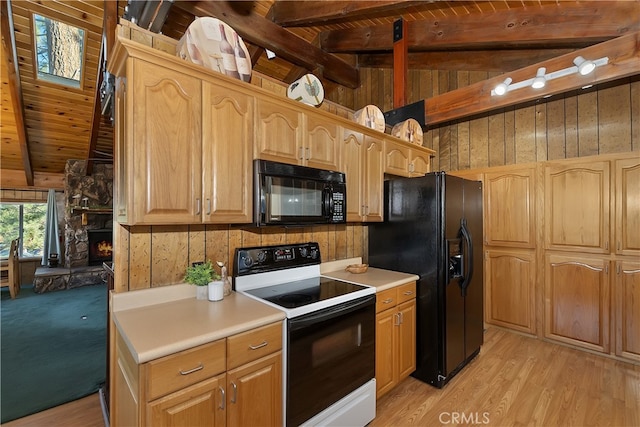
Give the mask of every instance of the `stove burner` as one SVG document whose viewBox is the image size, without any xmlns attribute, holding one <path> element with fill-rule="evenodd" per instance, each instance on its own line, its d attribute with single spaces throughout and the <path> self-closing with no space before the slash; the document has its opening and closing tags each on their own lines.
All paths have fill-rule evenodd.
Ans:
<svg viewBox="0 0 640 427">
<path fill-rule="evenodd" d="M 281 296 L 277 298 L 278 302 L 285 307 L 292 308 L 312 302 L 314 298 L 310 295 L 306 294 L 301 294 L 294 293 L 290 294 L 286 294 Z"/>
</svg>

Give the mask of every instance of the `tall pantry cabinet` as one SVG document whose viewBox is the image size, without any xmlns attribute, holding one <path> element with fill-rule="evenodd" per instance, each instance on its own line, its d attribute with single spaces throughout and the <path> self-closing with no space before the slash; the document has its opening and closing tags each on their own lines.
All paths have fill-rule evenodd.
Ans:
<svg viewBox="0 0 640 427">
<path fill-rule="evenodd" d="M 637 199 L 640 192 L 640 158 L 612 158 L 582 159 L 546 163 L 544 167 L 545 188 L 544 193 L 545 215 L 544 243 L 545 253 L 545 283 L 544 290 L 545 312 L 545 337 L 593 350 L 636 360 L 640 355 L 640 311 L 638 307 L 639 285 L 637 264 L 640 253 L 640 204 Z"/>
<path fill-rule="evenodd" d="M 536 278 L 536 252 L 535 248 L 536 204 L 535 194 L 536 174 L 535 167 L 510 166 L 493 169 L 484 174 L 483 188 L 484 192 L 485 297 L 485 319 L 487 323 L 493 324 L 532 334 L 536 334 L 536 296 L 535 292 Z"/>
</svg>

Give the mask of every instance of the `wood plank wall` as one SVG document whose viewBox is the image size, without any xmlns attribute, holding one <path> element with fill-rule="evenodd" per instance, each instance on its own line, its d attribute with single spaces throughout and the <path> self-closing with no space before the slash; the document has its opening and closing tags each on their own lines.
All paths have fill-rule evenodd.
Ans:
<svg viewBox="0 0 640 427">
<path fill-rule="evenodd" d="M 432 165 L 432 170 L 453 171 L 613 153 L 620 153 L 640 150 L 640 75 L 581 91 L 575 91 L 526 105 L 507 108 L 477 118 L 469 119 L 430 128 L 424 132 L 423 144 L 437 152 Z M 361 87 L 349 93 L 348 89 L 335 90 L 326 95 L 328 99 L 355 110 L 371 103 L 386 111 L 393 108 L 392 70 L 366 68 L 361 70 Z M 408 78 L 409 94 L 407 103 L 411 103 L 478 82 L 497 75 L 495 73 L 460 71 L 410 70 Z"/>
</svg>

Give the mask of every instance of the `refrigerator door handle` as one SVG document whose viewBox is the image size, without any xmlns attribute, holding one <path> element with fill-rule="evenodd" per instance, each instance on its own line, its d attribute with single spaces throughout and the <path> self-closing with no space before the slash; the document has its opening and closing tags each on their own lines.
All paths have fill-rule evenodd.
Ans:
<svg viewBox="0 0 640 427">
<path fill-rule="evenodd" d="M 472 278 L 473 274 L 473 246 L 472 237 L 467 227 L 466 219 L 462 218 L 461 221 L 461 228 L 460 230 L 465 243 L 464 258 L 466 266 L 465 270 L 466 274 L 461 284 L 462 296 L 466 296 L 466 291 L 469 284 Z"/>
</svg>

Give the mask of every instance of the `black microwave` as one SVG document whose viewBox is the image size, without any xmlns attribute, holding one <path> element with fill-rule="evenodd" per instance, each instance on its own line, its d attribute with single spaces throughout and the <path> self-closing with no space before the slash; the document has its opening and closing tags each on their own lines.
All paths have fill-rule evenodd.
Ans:
<svg viewBox="0 0 640 427">
<path fill-rule="evenodd" d="M 346 182 L 344 173 L 319 169 L 264 160 L 254 160 L 254 221 L 257 226 L 276 225 L 298 225 L 346 223 Z"/>
</svg>

